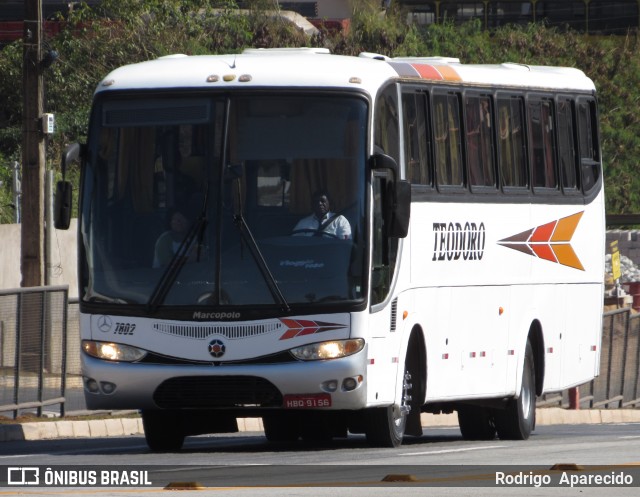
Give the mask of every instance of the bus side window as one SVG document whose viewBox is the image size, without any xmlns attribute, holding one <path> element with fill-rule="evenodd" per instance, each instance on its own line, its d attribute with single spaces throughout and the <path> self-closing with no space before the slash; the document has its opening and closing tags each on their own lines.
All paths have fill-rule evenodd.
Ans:
<svg viewBox="0 0 640 497">
<path fill-rule="evenodd" d="M 465 185 L 463 169 L 461 142 L 460 110 L 458 93 L 435 93 L 433 97 L 434 106 L 434 146 L 437 182 L 439 186 L 456 186 L 460 187 Z"/>
<path fill-rule="evenodd" d="M 411 183 L 421 185 L 432 185 L 431 174 L 429 168 L 427 142 L 426 97 L 426 93 L 406 91 L 402 96 L 404 133 L 404 146 L 405 158 L 407 165 L 407 178 Z"/>
<path fill-rule="evenodd" d="M 469 171 L 469 181 L 472 186 L 495 186 L 493 143 L 493 134 L 492 102 L 490 96 L 468 95 L 465 98 L 465 131 L 467 160 Z"/>
<path fill-rule="evenodd" d="M 378 176 L 374 176 L 372 184 L 373 204 L 373 244 L 372 263 L 371 286 L 371 305 L 379 304 L 384 301 L 389 291 L 391 281 L 389 243 L 388 245 L 384 222 L 384 202 L 385 198 L 384 191 L 386 183 L 385 179 Z"/>
<path fill-rule="evenodd" d="M 528 187 L 527 172 L 527 166 L 523 133 L 523 108 L 522 99 L 517 97 L 504 97 L 498 99 L 498 123 L 499 167 L 502 179 L 502 184 L 506 187 Z"/>
<path fill-rule="evenodd" d="M 534 98 L 529 100 L 527 105 L 529 134 L 530 140 L 530 157 L 532 173 L 532 181 L 534 188 L 557 188 L 557 182 L 555 169 L 554 112 L 553 102 L 549 99 L 542 99 Z"/>
<path fill-rule="evenodd" d="M 256 204 L 260 207 L 284 207 L 288 208 L 290 203 L 290 166 L 285 160 L 268 160 L 259 162 L 256 166 L 255 171 L 256 187 Z"/>
<path fill-rule="evenodd" d="M 572 100 L 562 98 L 558 100 L 557 109 L 557 127 L 558 149 L 559 169 L 561 177 L 562 186 L 564 190 L 576 190 L 578 186 L 577 159 L 573 118 Z"/>
<path fill-rule="evenodd" d="M 595 102 L 592 100 L 579 100 L 577 104 L 577 122 L 578 130 L 582 183 L 585 194 L 594 187 L 598 180 L 600 172 L 600 160 L 598 146 L 595 110 Z"/>
<path fill-rule="evenodd" d="M 389 294 L 396 265 L 396 260 L 398 253 L 398 238 L 389 236 L 384 213 L 388 211 L 383 204 L 389 201 L 388 182 L 385 174 L 374 173 L 372 180 L 373 210 L 373 247 L 371 275 L 371 305 L 382 303 Z M 399 117 L 396 86 L 392 85 L 384 90 L 378 98 L 375 109 L 374 142 L 377 149 L 383 153 L 388 154 L 400 165 L 399 150 Z"/>
<path fill-rule="evenodd" d="M 395 159 L 400 165 L 399 140 L 398 105 L 397 100 L 396 87 L 392 85 L 385 89 L 379 97 L 376 104 L 375 145 L 384 153 Z"/>
</svg>

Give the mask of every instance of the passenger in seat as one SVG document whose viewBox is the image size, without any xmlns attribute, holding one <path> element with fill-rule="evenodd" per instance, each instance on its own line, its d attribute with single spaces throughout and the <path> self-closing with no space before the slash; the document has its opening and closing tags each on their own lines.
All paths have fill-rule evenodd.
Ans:
<svg viewBox="0 0 640 497">
<path fill-rule="evenodd" d="M 160 235 L 155 245 L 153 267 L 155 268 L 167 265 L 172 259 L 189 231 L 191 224 L 186 214 L 178 209 L 169 210 L 169 229 Z M 187 259 L 192 260 L 195 256 L 195 246 L 192 246 L 187 253 Z"/>
</svg>

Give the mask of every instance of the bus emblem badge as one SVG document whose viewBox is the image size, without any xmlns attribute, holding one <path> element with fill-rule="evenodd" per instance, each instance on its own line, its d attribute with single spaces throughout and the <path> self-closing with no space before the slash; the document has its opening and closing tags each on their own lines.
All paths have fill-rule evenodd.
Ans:
<svg viewBox="0 0 640 497">
<path fill-rule="evenodd" d="M 97 322 L 97 326 L 100 331 L 104 333 L 110 332 L 113 324 L 112 321 L 110 317 L 105 315 L 101 315 Z"/>
<path fill-rule="evenodd" d="M 215 339 L 209 343 L 208 348 L 210 354 L 215 358 L 219 358 L 223 356 L 226 350 L 225 344 L 221 340 Z"/>
</svg>

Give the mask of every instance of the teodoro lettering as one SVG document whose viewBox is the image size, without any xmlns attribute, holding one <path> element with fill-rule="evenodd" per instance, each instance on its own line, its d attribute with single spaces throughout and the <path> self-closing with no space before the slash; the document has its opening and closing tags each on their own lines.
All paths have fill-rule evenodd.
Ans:
<svg viewBox="0 0 640 497">
<path fill-rule="evenodd" d="M 481 260 L 484 254 L 486 236 L 484 223 L 466 222 L 464 224 L 457 222 L 451 222 L 447 223 L 433 223 L 434 241 L 433 256 L 432 261 L 457 261 L 461 259 L 467 261 L 472 261 Z"/>
</svg>

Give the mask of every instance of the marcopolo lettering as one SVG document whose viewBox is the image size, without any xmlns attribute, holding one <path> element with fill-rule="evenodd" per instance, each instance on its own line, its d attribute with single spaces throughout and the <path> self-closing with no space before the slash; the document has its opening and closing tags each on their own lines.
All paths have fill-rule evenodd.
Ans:
<svg viewBox="0 0 640 497">
<path fill-rule="evenodd" d="M 206 320 L 233 320 L 241 318 L 241 313 L 237 312 L 207 312 L 195 311 L 193 314 L 193 319 Z"/>
<path fill-rule="evenodd" d="M 485 228 L 484 223 L 477 224 L 473 222 L 466 222 L 462 224 L 458 222 L 450 222 L 448 223 L 433 223 L 434 241 L 433 256 L 432 261 L 457 261 L 461 259 L 467 261 L 472 261 L 481 260 L 484 254 L 485 242 Z"/>
</svg>

